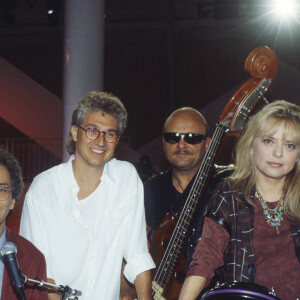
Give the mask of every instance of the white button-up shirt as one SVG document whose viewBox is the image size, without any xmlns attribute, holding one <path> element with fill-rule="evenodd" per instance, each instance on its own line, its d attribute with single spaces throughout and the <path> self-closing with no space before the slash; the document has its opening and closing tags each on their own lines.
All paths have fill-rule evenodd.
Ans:
<svg viewBox="0 0 300 300">
<path fill-rule="evenodd" d="M 69 161 L 47 170 L 36 177 L 26 195 L 21 220 L 20 233 L 38 247 L 45 254 L 47 265 L 47 276 L 55 280 L 57 285 L 67 285 L 73 289 L 80 290 L 83 294 L 79 299 L 103 299 L 108 300 L 119 299 L 121 266 L 123 257 L 127 263 L 123 273 L 132 284 L 138 274 L 155 267 L 147 248 L 146 227 L 144 213 L 143 188 L 142 184 L 135 169 L 130 163 L 113 159 L 106 163 L 104 169 L 99 186 L 91 195 L 82 200 L 78 200 L 77 194 L 79 189 L 72 170 L 72 156 Z"/>
</svg>

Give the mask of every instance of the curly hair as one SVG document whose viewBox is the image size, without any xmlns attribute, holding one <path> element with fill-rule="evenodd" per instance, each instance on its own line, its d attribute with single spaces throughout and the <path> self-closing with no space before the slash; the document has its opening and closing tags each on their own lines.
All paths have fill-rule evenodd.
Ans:
<svg viewBox="0 0 300 300">
<path fill-rule="evenodd" d="M 19 163 L 15 157 L 7 151 L 3 149 L 0 148 L 0 165 L 3 165 L 8 171 L 10 175 L 11 186 L 12 190 L 12 198 L 17 200 L 17 199 L 22 193 L 24 184 L 23 183 L 21 167 L 20 167 Z"/>
<path fill-rule="evenodd" d="M 118 124 L 118 134 L 121 135 L 126 127 L 127 121 L 127 113 L 125 108 L 119 98 L 110 93 L 104 92 L 91 91 L 80 99 L 80 100 L 75 107 L 72 115 L 71 126 L 75 125 L 79 126 L 84 122 L 84 118 L 87 114 L 92 112 L 101 111 L 112 116 L 117 120 Z M 67 150 L 70 154 L 75 154 L 76 142 L 72 139 L 71 131 L 69 133 L 66 144 Z"/>
</svg>

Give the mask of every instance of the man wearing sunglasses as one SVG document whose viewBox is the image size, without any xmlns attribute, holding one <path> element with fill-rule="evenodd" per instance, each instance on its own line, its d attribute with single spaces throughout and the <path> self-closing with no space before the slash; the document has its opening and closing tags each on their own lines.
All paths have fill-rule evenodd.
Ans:
<svg viewBox="0 0 300 300">
<path fill-rule="evenodd" d="M 113 157 L 120 136 L 125 128 L 127 120 L 127 113 L 121 101 L 116 97 L 110 94 L 102 92 L 90 92 L 81 99 L 73 111 L 71 127 L 67 147 L 71 157 L 67 163 L 63 163 L 37 176 L 34 180 L 26 196 L 21 221 L 21 233 L 30 240 L 45 254 L 49 281 L 54 281 L 58 284 L 68 285 L 83 292 L 80 299 L 84 300 L 97 299 L 119 299 L 120 289 L 121 269 L 123 258 L 127 262 L 123 273 L 129 281 L 135 285 L 138 299 L 151 299 L 150 276 L 150 269 L 154 268 L 154 264 L 148 251 L 147 244 L 143 197 L 143 186 L 133 165 L 127 162 L 117 160 Z M 53 294 L 51 299 L 60 299 L 57 294 Z"/>
<path fill-rule="evenodd" d="M 148 238 L 151 242 L 155 230 L 163 226 L 160 221 L 169 213 L 179 216 L 182 208 L 188 195 L 193 182 L 194 177 L 198 171 L 211 140 L 208 136 L 208 126 L 206 120 L 200 112 L 190 107 L 184 107 L 173 112 L 167 119 L 163 127 L 162 141 L 166 158 L 170 164 L 170 168 L 166 171 L 149 179 L 144 185 L 146 221 L 149 228 Z M 188 240 L 185 254 L 187 257 L 187 266 L 192 257 L 194 250 L 202 231 L 202 220 L 206 205 L 210 198 L 214 189 L 221 178 L 225 176 L 228 171 L 227 168 L 222 168 L 210 183 L 201 203 L 203 203 L 195 218 L 188 236 Z"/>
<path fill-rule="evenodd" d="M 148 180 L 144 185 L 146 218 L 147 224 L 152 228 L 148 236 L 151 240 L 154 232 L 157 227 L 166 214 L 171 212 L 180 213 L 178 209 L 185 200 L 186 190 L 199 168 L 210 143 L 210 139 L 208 136 L 208 127 L 205 119 L 201 113 L 194 109 L 189 107 L 184 107 L 173 112 L 167 119 L 163 127 L 162 141 L 166 158 L 170 164 L 170 168 L 165 172 Z"/>
</svg>

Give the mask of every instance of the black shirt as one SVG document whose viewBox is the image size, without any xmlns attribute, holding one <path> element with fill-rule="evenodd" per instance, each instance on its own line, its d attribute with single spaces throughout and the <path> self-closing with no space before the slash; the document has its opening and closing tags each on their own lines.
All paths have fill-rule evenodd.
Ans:
<svg viewBox="0 0 300 300">
<path fill-rule="evenodd" d="M 151 229 L 148 235 L 149 240 L 151 241 L 155 230 L 162 220 L 169 212 L 179 216 L 180 213 L 187 198 L 194 181 L 194 177 L 182 194 L 175 189 L 172 182 L 172 170 L 170 169 L 162 173 L 147 180 L 144 184 L 144 191 L 145 211 L 147 224 L 151 227 Z M 227 166 L 215 166 L 211 178 L 202 198 L 200 198 L 200 203 L 193 221 L 189 230 L 188 237 L 185 249 L 185 254 L 187 258 L 187 267 L 192 259 L 192 255 L 201 235 L 206 207 L 211 198 L 216 187 L 220 181 L 231 173 L 232 168 Z"/>
</svg>

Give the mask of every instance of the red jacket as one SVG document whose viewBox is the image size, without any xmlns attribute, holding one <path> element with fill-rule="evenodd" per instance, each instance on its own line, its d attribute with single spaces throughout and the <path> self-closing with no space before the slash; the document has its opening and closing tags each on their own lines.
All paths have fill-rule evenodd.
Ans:
<svg viewBox="0 0 300 300">
<path fill-rule="evenodd" d="M 46 273 L 46 264 L 44 256 L 33 244 L 21 236 L 11 231 L 6 227 L 6 241 L 9 241 L 13 243 L 17 246 L 17 259 L 21 273 L 31 279 L 35 279 L 37 278 L 40 280 L 46 281 L 47 278 Z M 14 291 L 10 278 L 6 269 L 6 267 L 4 267 L 3 281 L 2 286 L 1 300 L 18 300 L 18 296 Z M 40 289 L 27 282 L 24 287 L 26 299 L 29 300 L 48 300 L 48 294 L 46 289 Z"/>
</svg>

